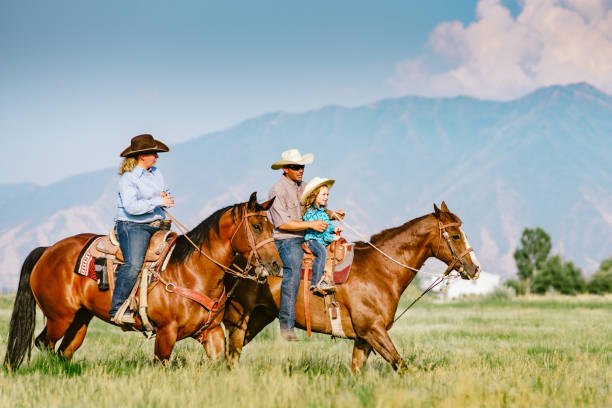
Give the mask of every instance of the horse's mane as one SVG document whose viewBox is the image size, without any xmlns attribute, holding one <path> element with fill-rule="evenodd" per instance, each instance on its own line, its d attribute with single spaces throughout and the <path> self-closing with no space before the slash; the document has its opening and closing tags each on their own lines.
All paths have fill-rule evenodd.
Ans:
<svg viewBox="0 0 612 408">
<path fill-rule="evenodd" d="M 186 234 L 200 249 L 204 243 L 209 244 L 210 242 L 210 233 L 213 229 L 219 235 L 219 222 L 223 214 L 227 211 L 231 209 L 231 214 L 235 222 L 236 222 L 240 214 L 239 210 L 244 203 L 239 203 L 237 204 L 231 205 L 218 210 L 204 220 L 192 230 Z M 188 241 L 184 235 L 181 235 L 177 238 L 175 247 L 170 259 L 170 263 L 180 263 L 185 261 L 195 250 L 194 246 Z"/>
<path fill-rule="evenodd" d="M 370 242 L 374 244 L 374 245 L 381 244 L 391 239 L 410 228 L 415 224 L 421 221 L 432 214 L 428 214 L 423 216 L 413 219 L 401 225 L 396 227 L 392 227 L 381 231 L 379 233 L 375 234 L 370 237 Z M 372 247 L 368 243 L 361 241 L 355 241 L 355 249 L 367 249 Z"/>
</svg>

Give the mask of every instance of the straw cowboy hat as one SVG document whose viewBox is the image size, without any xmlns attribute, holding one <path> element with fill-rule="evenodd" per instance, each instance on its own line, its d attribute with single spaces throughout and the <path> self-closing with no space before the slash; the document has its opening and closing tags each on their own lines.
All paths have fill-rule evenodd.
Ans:
<svg viewBox="0 0 612 408">
<path fill-rule="evenodd" d="M 301 197 L 300 202 L 304 206 L 307 196 L 321 186 L 326 186 L 330 189 L 335 182 L 335 180 L 331 179 L 323 178 L 319 177 L 315 177 L 308 182 Z"/>
<path fill-rule="evenodd" d="M 155 140 L 152 135 L 148 134 L 142 134 L 132 138 L 130 146 L 125 149 L 120 155 L 122 157 L 126 157 L 145 152 L 169 152 L 169 147 L 165 144 L 159 140 Z"/>
<path fill-rule="evenodd" d="M 284 151 L 281 155 L 281 160 L 276 162 L 271 165 L 271 168 L 275 170 L 280 169 L 285 166 L 293 164 L 298 165 L 304 165 L 312 163 L 314 159 L 313 153 L 309 153 L 302 156 L 298 149 L 289 149 L 291 150 Z"/>
</svg>

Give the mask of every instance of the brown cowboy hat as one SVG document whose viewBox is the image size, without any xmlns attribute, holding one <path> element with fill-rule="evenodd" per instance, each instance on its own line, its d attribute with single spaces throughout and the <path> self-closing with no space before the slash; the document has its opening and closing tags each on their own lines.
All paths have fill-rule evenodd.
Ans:
<svg viewBox="0 0 612 408">
<path fill-rule="evenodd" d="M 169 147 L 165 144 L 159 140 L 155 140 L 152 135 L 148 134 L 142 134 L 132 138 L 130 146 L 125 149 L 120 155 L 122 157 L 128 157 L 139 153 L 150 152 L 169 152 Z"/>
</svg>

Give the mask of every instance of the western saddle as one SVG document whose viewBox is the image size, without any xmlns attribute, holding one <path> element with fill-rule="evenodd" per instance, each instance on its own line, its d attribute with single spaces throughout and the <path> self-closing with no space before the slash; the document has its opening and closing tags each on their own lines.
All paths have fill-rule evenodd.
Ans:
<svg viewBox="0 0 612 408">
<path fill-rule="evenodd" d="M 155 280 L 161 272 L 165 270 L 174 248 L 174 243 L 178 235 L 170 230 L 170 222 L 161 223 L 161 229 L 153 234 L 146 252 L 142 268 L 136 283 L 127 299 L 115 315 L 116 319 L 120 318 L 128 308 L 133 312 L 137 311 L 142 322 L 143 329 L 147 332 L 153 332 L 153 327 L 148 318 L 147 311 L 148 307 L 147 298 L 149 284 Z M 106 258 L 107 287 L 113 294 L 115 283 L 115 276 L 119 265 L 125 262 L 125 260 L 115 233 L 112 229 L 108 236 L 103 237 L 97 241 L 94 250 L 96 257 Z M 140 287 L 139 298 L 135 298 L 138 289 Z M 118 319 L 115 323 L 119 323 Z"/>
<path fill-rule="evenodd" d="M 353 252 L 354 244 L 347 242 L 344 238 L 340 237 L 332 242 L 327 248 L 327 257 L 322 279 L 326 280 L 327 283 L 339 285 L 345 282 L 348 278 L 353 257 Z M 310 311 L 309 304 L 309 295 L 310 280 L 312 276 L 312 267 L 315 256 L 305 242 L 301 245 L 304 252 L 302 267 L 303 291 L 305 317 L 308 336 L 311 337 Z M 314 293 L 324 297 L 324 306 L 329 316 L 331 324 L 333 337 L 346 337 L 342 329 L 340 313 L 340 306 L 337 301 L 335 293 L 318 293 Z"/>
</svg>

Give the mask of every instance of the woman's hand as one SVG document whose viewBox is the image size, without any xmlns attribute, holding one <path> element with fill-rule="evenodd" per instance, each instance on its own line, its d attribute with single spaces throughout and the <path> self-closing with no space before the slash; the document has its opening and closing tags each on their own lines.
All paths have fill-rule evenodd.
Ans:
<svg viewBox="0 0 612 408">
<path fill-rule="evenodd" d="M 172 207 L 175 205 L 174 201 L 174 197 L 173 195 L 169 195 L 166 191 L 164 191 L 159 195 L 162 199 L 163 203 L 163 207 Z"/>
</svg>

